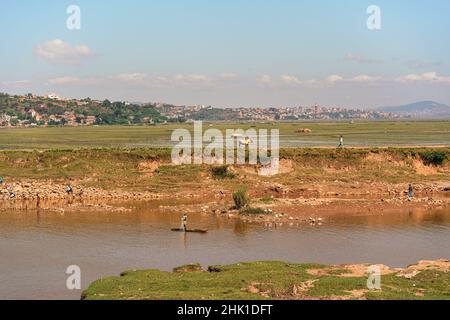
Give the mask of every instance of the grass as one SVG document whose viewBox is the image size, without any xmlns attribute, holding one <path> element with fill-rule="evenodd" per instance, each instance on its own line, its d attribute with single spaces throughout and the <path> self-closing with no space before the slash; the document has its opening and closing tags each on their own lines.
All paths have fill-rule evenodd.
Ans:
<svg viewBox="0 0 450 320">
<path fill-rule="evenodd" d="M 281 147 L 313 147 L 336 146 L 340 135 L 344 136 L 346 146 L 412 146 L 449 145 L 450 137 L 450 121 L 445 119 L 440 121 L 355 121 L 355 123 L 343 122 L 288 122 L 266 123 L 212 123 L 212 128 L 222 130 L 240 128 L 244 130 L 252 128 L 257 129 L 279 129 Z M 176 129 L 186 129 L 193 132 L 193 124 L 172 124 L 168 125 L 144 126 L 102 126 L 68 127 L 26 128 L 0 128 L 0 145 L 2 149 L 24 149 L 28 150 L 88 148 L 98 148 L 102 147 L 113 148 L 166 147 L 172 145 L 171 138 L 172 131 Z M 309 134 L 302 134 L 295 132 L 300 128 L 307 127 L 313 131 Z M 209 129 L 209 123 L 204 123 L 204 130 Z"/>
<path fill-rule="evenodd" d="M 266 196 L 268 197 L 264 197 L 260 199 L 260 203 L 261 202 L 264 204 L 271 204 L 275 201 L 274 200 L 272 197 Z"/>
<path fill-rule="evenodd" d="M 240 212 L 241 215 L 269 215 L 267 214 L 271 213 L 266 210 L 261 208 L 250 207 L 249 207 L 242 209 Z"/>
<path fill-rule="evenodd" d="M 229 171 L 229 166 L 227 165 L 223 165 L 221 166 L 215 166 L 211 168 L 211 172 L 213 177 L 219 179 L 232 179 L 236 177 L 236 174 L 232 172 Z"/>
<path fill-rule="evenodd" d="M 169 299 L 209 299 L 214 300 L 225 299 L 251 300 L 266 299 L 298 299 L 311 298 L 318 299 L 341 298 L 355 299 L 351 292 L 359 289 L 362 293 L 361 299 L 450 299 L 450 273 L 441 272 L 436 270 L 429 270 L 423 271 L 410 280 L 394 275 L 381 276 L 382 290 L 371 291 L 367 289 L 367 276 L 353 277 L 341 277 L 340 272 L 330 273 L 325 273 L 321 276 L 314 276 L 308 273 L 308 269 L 324 269 L 329 267 L 324 265 L 312 264 L 295 264 L 275 261 L 263 262 L 242 263 L 231 265 L 209 267 L 207 271 L 199 271 L 199 267 L 195 264 L 191 272 L 179 272 L 180 268 L 174 273 L 155 270 L 133 271 L 125 272 L 119 277 L 108 277 L 95 281 L 83 293 L 83 299 L 147 299 L 152 300 Z"/>
<path fill-rule="evenodd" d="M 245 188 L 240 188 L 239 190 L 233 193 L 233 199 L 235 206 L 235 208 L 239 210 L 247 207 L 250 201 L 250 200 L 247 195 L 247 192 Z"/>
</svg>

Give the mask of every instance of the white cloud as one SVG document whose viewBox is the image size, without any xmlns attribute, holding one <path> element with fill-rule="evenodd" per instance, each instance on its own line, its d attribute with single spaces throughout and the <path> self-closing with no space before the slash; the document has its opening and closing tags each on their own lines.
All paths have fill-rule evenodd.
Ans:
<svg viewBox="0 0 450 320">
<path fill-rule="evenodd" d="M 268 75 L 263 75 L 259 77 L 258 76 L 257 81 L 256 79 L 258 85 L 263 87 L 270 86 L 272 83 L 272 78 Z"/>
<path fill-rule="evenodd" d="M 331 84 L 335 84 L 337 82 L 342 81 L 345 79 L 341 76 L 337 75 L 331 75 L 327 77 L 326 81 Z"/>
<path fill-rule="evenodd" d="M 146 74 L 142 73 L 126 73 L 122 74 L 119 74 L 110 78 L 113 80 L 116 80 L 127 83 L 134 84 L 144 83 L 147 79 L 148 77 Z"/>
<path fill-rule="evenodd" d="M 363 75 L 359 75 L 351 79 L 352 81 L 357 82 L 363 83 L 364 82 L 374 82 L 382 79 L 382 77 L 376 76 Z"/>
<path fill-rule="evenodd" d="M 96 85 L 100 84 L 104 82 L 105 81 L 99 78 L 83 78 L 68 76 L 62 76 L 64 77 L 60 77 L 52 78 L 48 79 L 46 84 L 48 85 L 59 86 L 79 86 Z"/>
<path fill-rule="evenodd" d="M 79 45 L 73 46 L 59 39 L 55 39 L 37 45 L 34 49 L 34 54 L 39 58 L 47 61 L 53 64 L 80 65 L 87 59 L 92 58 L 94 55 L 92 51 L 88 46 L 84 45 Z"/>
<path fill-rule="evenodd" d="M 406 62 L 406 66 L 412 69 L 425 69 L 438 67 L 442 65 L 442 62 L 430 62 L 419 60 L 410 60 Z"/>
<path fill-rule="evenodd" d="M 396 79 L 398 82 L 405 83 L 419 83 L 417 82 L 426 83 L 446 84 L 450 84 L 450 76 L 442 76 L 437 74 L 437 72 L 425 72 L 427 73 L 419 74 L 410 74 L 403 76 L 399 77 Z"/>
<path fill-rule="evenodd" d="M 301 85 L 302 83 L 303 82 L 296 77 L 292 75 L 282 75 L 280 78 L 283 83 L 287 85 L 291 85 L 293 86 L 297 85 Z"/>
<path fill-rule="evenodd" d="M 346 60 L 354 62 L 360 64 L 379 64 L 384 63 L 380 60 L 372 59 L 367 57 L 363 55 L 357 54 L 348 53 L 344 58 Z"/>
<path fill-rule="evenodd" d="M 147 88 L 165 88 L 188 87 L 192 88 L 210 86 L 216 83 L 215 79 L 207 76 L 198 74 L 186 75 L 181 74 L 169 77 L 161 76 L 152 77 L 144 73 L 124 73 L 111 76 L 92 78 L 83 78 L 72 76 L 68 76 L 53 78 L 47 80 L 47 85 L 70 86 L 97 85 L 110 86 L 114 87 L 119 85 L 134 86 L 139 86 Z"/>
<path fill-rule="evenodd" d="M 19 80 L 15 81 L 7 81 L 1 82 L 1 84 L 3 87 L 10 88 L 24 88 L 29 86 L 30 84 L 31 86 L 31 81 L 27 80 Z"/>
<path fill-rule="evenodd" d="M 194 85 L 198 84 L 203 85 L 211 85 L 213 81 L 212 79 L 207 76 L 199 74 L 195 74 L 187 75 L 186 75 L 181 74 L 177 75 L 173 78 L 168 80 L 169 84 L 182 85 L 184 86 L 189 85 Z"/>
<path fill-rule="evenodd" d="M 237 78 L 237 75 L 233 73 L 223 73 L 219 76 L 223 79 L 226 80 L 232 80 Z"/>
</svg>

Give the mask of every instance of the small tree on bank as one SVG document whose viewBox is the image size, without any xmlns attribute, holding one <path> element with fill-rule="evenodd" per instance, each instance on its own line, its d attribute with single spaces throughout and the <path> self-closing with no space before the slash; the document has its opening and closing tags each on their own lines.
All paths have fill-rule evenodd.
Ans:
<svg viewBox="0 0 450 320">
<path fill-rule="evenodd" d="M 240 189 L 233 194 L 233 198 L 235 206 L 236 209 L 239 210 L 248 206 L 249 202 L 249 200 L 247 196 L 246 191 L 245 189 Z"/>
</svg>

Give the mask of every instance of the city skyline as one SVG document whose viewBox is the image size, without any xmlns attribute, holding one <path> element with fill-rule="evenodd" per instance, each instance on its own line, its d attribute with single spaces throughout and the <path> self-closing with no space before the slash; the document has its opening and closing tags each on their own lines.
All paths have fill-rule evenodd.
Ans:
<svg viewBox="0 0 450 320">
<path fill-rule="evenodd" d="M 219 107 L 260 107 L 311 105 L 318 104 L 353 108 L 403 104 L 423 100 L 434 100 L 450 105 L 450 69 L 449 65 L 450 45 L 444 40 L 450 36 L 450 22 L 445 18 L 450 9 L 450 4 L 438 0 L 420 3 L 377 1 L 357 1 L 308 3 L 295 1 L 252 3 L 240 1 L 215 2 L 193 1 L 188 4 L 178 1 L 159 1 L 118 3 L 112 7 L 106 0 L 69 2 L 61 1 L 42 1 L 33 4 L 26 1 L 3 2 L 0 14 L 0 34 L 4 40 L 0 54 L 0 91 L 19 94 L 30 92 L 43 95 L 55 92 L 64 97 L 137 101 L 142 102 L 164 102 L 182 105 L 204 104 Z M 368 30 L 366 23 L 369 16 L 366 10 L 372 4 L 379 6 L 381 13 L 381 30 Z M 66 11 L 70 5 L 77 5 L 81 11 L 80 30 L 68 30 L 66 23 L 70 15 Z"/>
</svg>

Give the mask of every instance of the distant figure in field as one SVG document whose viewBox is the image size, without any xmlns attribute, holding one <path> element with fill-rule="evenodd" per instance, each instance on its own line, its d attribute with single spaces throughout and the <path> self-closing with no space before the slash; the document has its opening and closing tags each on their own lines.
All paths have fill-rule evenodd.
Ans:
<svg viewBox="0 0 450 320">
<path fill-rule="evenodd" d="M 182 218 L 181 219 L 181 229 L 185 231 L 187 230 L 187 214 L 183 214 Z"/>
<path fill-rule="evenodd" d="M 339 145 L 338 146 L 339 148 L 343 148 L 344 146 L 344 139 L 342 135 L 341 134 L 339 141 Z"/>
<path fill-rule="evenodd" d="M 69 195 L 73 194 L 73 189 L 71 185 L 69 184 L 66 188 L 66 193 Z"/>
<path fill-rule="evenodd" d="M 7 185 L 6 187 L 8 191 L 10 198 L 15 198 L 16 196 L 15 192 L 13 191 L 13 187 L 11 185 Z"/>
<path fill-rule="evenodd" d="M 413 200 L 413 188 L 412 184 L 409 184 L 408 191 L 408 200 L 411 201 Z"/>
</svg>

